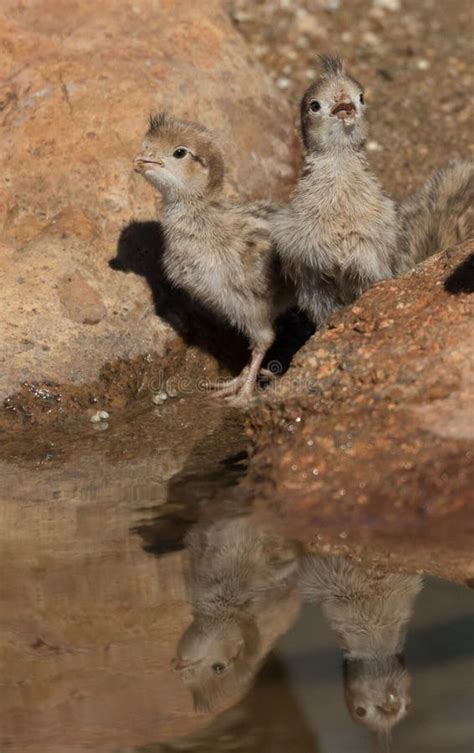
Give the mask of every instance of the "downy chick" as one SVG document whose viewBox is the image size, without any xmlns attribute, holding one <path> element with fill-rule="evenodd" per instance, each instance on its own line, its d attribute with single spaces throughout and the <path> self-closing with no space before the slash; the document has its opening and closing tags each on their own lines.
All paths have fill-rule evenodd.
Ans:
<svg viewBox="0 0 474 753">
<path fill-rule="evenodd" d="M 221 395 L 237 395 L 236 404 L 245 404 L 251 396 L 266 352 L 275 339 L 274 322 L 277 316 L 292 305 L 292 297 L 289 287 L 280 275 L 279 261 L 270 241 L 269 219 L 274 210 L 271 205 L 232 203 L 223 197 L 224 159 L 210 132 L 200 124 L 187 122 L 162 114 L 150 117 L 149 129 L 135 163 L 135 170 L 160 191 L 164 202 L 163 226 L 165 237 L 164 267 L 171 281 L 245 334 L 249 340 L 252 353 L 250 367 L 218 390 Z"/>
<path fill-rule="evenodd" d="M 282 630 L 272 611 L 270 644 L 275 638 L 273 634 L 287 628 L 286 620 L 293 617 L 298 601 L 295 587 L 299 551 L 295 545 L 271 534 L 257 529 L 249 519 L 243 517 L 216 522 L 210 525 L 198 524 L 187 534 L 186 543 L 190 557 L 189 586 L 193 608 L 193 621 L 182 636 L 178 644 L 174 666 L 191 692 L 197 708 L 210 708 L 219 700 L 245 691 L 251 683 L 265 655 L 270 649 L 266 644 L 263 615 L 276 604 L 279 611 L 283 611 L 285 624 Z"/>
<path fill-rule="evenodd" d="M 366 289 L 376 282 L 404 272 L 428 255 L 468 237 L 472 227 L 468 217 L 468 205 L 473 193 L 473 168 L 468 162 L 454 163 L 435 175 L 420 192 L 400 207 L 384 193 L 378 180 L 369 169 L 364 150 L 367 133 L 366 106 L 362 85 L 347 73 L 339 59 L 322 57 L 323 73 L 307 90 L 301 102 L 301 127 L 306 156 L 303 171 L 292 200 L 274 216 L 272 234 L 285 274 L 295 283 L 299 305 L 317 325 L 322 325 L 333 311 L 352 302 Z"/>
<path fill-rule="evenodd" d="M 346 704 L 353 719 L 366 725 L 381 740 L 388 738 L 391 728 L 404 717 L 410 704 L 410 676 L 405 668 L 403 653 L 407 624 L 411 616 L 414 600 L 422 585 L 421 577 L 398 574 L 381 574 L 355 566 L 342 557 L 309 555 L 302 560 L 299 582 L 303 599 L 319 603 L 329 624 L 336 634 L 344 656 L 344 683 Z"/>
</svg>

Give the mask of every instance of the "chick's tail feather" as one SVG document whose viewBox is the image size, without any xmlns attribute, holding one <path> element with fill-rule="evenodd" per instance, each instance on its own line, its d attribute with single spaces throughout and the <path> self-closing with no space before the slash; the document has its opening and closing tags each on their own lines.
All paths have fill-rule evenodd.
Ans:
<svg viewBox="0 0 474 753">
<path fill-rule="evenodd" d="M 433 174 L 426 182 L 421 189 L 409 197 L 399 205 L 399 213 L 402 253 L 400 257 L 401 266 L 406 269 L 422 261 L 431 255 L 473 237 L 474 233 L 474 162 L 466 160 L 454 160 Z"/>
</svg>

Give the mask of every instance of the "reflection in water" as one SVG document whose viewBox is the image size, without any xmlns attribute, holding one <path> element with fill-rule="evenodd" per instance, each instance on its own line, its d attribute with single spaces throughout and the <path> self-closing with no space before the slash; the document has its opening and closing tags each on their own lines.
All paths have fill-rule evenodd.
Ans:
<svg viewBox="0 0 474 753">
<path fill-rule="evenodd" d="M 391 728 L 404 717 L 410 705 L 410 677 L 406 669 L 403 654 L 407 625 L 412 613 L 414 600 L 422 585 L 420 577 L 400 574 L 383 574 L 358 567 L 341 557 L 306 556 L 301 565 L 300 585 L 304 598 L 319 603 L 331 627 L 335 631 L 344 654 L 344 689 L 347 706 L 354 720 L 364 723 L 377 735 L 381 744 L 388 739 Z"/>
<path fill-rule="evenodd" d="M 206 525 L 195 525 L 185 538 L 190 557 L 189 586 L 193 610 L 193 621 L 179 640 L 174 666 L 192 693 L 196 708 L 211 708 L 219 698 L 236 696 L 248 688 L 265 656 L 280 633 L 287 630 L 296 616 L 298 604 L 295 580 L 298 566 L 298 547 L 293 543 L 259 529 L 245 516 Z"/>
<path fill-rule="evenodd" d="M 320 749 L 317 740 L 293 691 L 284 665 L 272 652 L 258 674 L 253 687 L 240 703 L 219 715 L 204 730 L 169 743 L 157 743 L 131 749 L 121 749 L 114 753 L 315 753 L 319 753 Z"/>
<path fill-rule="evenodd" d="M 47 433 L 10 446 L 1 445 L 0 474 L 0 664 L 3 670 L 0 697 L 0 751 L 11 753 L 83 753 L 196 751 L 200 753 L 369 753 L 373 740 L 363 725 L 355 726 L 344 708 L 340 668 L 340 647 L 346 659 L 346 693 L 350 711 L 359 719 L 386 730 L 404 715 L 409 696 L 409 680 L 401 660 L 405 632 L 419 578 L 369 573 L 342 559 L 306 556 L 300 546 L 259 529 L 232 488 L 245 470 L 242 428 L 234 413 L 201 400 L 198 404 L 170 400 L 157 410 L 140 409 L 121 423 L 112 419 L 108 431 L 97 433 L 88 422 L 71 436 Z M 458 586 L 430 580 L 420 595 L 407 640 L 408 663 L 413 670 L 414 706 L 394 735 L 393 748 L 398 753 L 470 751 L 473 728 L 468 686 L 472 678 L 472 624 L 469 619 L 471 593 Z M 341 647 L 331 645 L 330 625 Z M 318 604 L 301 605 L 301 596 Z"/>
</svg>

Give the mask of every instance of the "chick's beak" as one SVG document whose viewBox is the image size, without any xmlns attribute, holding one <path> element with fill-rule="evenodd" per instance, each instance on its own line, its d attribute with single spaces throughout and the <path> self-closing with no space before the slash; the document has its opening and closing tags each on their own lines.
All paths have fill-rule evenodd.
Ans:
<svg viewBox="0 0 474 753">
<path fill-rule="evenodd" d="M 331 111 L 331 115 L 335 116 L 339 119 L 344 120 L 352 116 L 356 112 L 356 108 L 354 104 L 350 98 L 346 95 L 342 95 L 334 107 Z"/>
<path fill-rule="evenodd" d="M 133 165 L 135 171 L 142 173 L 146 168 L 146 164 L 154 164 L 163 167 L 164 165 L 163 161 L 159 159 L 151 159 L 147 157 L 147 155 L 141 153 L 134 158 Z"/>
<path fill-rule="evenodd" d="M 389 693 L 383 704 L 376 707 L 386 718 L 397 716 L 401 709 L 401 702 L 399 698 L 393 693 Z"/>
<path fill-rule="evenodd" d="M 196 666 L 200 661 L 195 661 L 179 659 L 176 657 L 171 660 L 171 665 L 174 670 L 179 672 L 190 668 Z"/>
</svg>

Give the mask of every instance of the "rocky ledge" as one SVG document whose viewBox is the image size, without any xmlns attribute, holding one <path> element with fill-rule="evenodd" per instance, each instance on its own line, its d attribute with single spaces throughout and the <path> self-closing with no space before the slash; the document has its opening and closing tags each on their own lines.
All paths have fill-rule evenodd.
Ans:
<svg viewBox="0 0 474 753">
<path fill-rule="evenodd" d="M 421 571 L 474 584 L 472 553 L 474 490 L 474 445 L 472 348 L 473 338 L 472 298 L 474 275 L 474 243 L 470 242 L 434 256 L 408 276 L 378 284 L 363 295 L 355 305 L 335 315 L 326 330 L 316 334 L 297 355 L 288 373 L 263 397 L 248 423 L 254 450 L 249 471 L 240 493 L 253 500 L 261 516 L 274 520 L 284 533 L 311 543 L 317 551 L 349 553 L 356 557 L 395 563 L 410 571 Z"/>
</svg>

